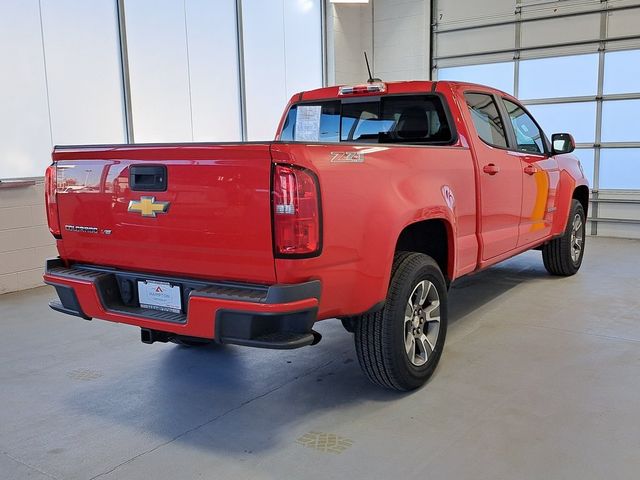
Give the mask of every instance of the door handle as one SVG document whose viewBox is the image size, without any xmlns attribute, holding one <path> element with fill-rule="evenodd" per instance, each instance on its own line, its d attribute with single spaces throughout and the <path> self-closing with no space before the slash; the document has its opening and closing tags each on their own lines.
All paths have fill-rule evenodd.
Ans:
<svg viewBox="0 0 640 480">
<path fill-rule="evenodd" d="M 129 186 L 132 191 L 167 191 L 167 169 L 165 165 L 155 166 L 132 165 L 129 170 Z"/>
<path fill-rule="evenodd" d="M 532 175 L 538 172 L 538 170 L 535 166 L 531 165 L 528 165 L 524 167 L 524 173 L 529 174 L 527 175 Z"/>
<path fill-rule="evenodd" d="M 491 162 L 490 164 L 485 165 L 483 168 L 483 172 L 489 174 L 489 175 L 493 175 L 497 174 L 500 170 L 500 168 Z"/>
</svg>

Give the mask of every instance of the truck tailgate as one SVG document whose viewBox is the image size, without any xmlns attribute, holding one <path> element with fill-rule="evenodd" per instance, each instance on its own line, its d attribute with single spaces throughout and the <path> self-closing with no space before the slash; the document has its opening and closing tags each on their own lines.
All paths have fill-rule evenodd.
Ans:
<svg viewBox="0 0 640 480">
<path fill-rule="evenodd" d="M 270 190 L 271 168 L 270 146 L 266 144 L 216 144 L 184 146 L 161 145 L 151 146 L 68 147 L 55 149 L 53 157 L 57 167 L 57 203 L 62 239 L 57 242 L 60 253 L 64 260 L 133 270 L 202 278 L 261 283 L 275 283 L 272 240 Z"/>
</svg>

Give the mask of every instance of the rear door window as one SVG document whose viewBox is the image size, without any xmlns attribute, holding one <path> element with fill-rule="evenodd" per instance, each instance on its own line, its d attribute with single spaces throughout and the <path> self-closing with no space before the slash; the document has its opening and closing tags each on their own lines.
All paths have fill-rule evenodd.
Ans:
<svg viewBox="0 0 640 480">
<path fill-rule="evenodd" d="M 472 121 L 479 137 L 486 143 L 490 145 L 502 148 L 507 148 L 507 143 L 505 129 L 496 103 L 493 96 L 489 94 L 479 93 L 465 93 L 464 96 L 471 115 Z"/>
<path fill-rule="evenodd" d="M 442 144 L 450 144 L 454 138 L 442 101 L 438 95 L 398 95 L 372 99 L 371 97 L 338 101 L 303 103 L 292 106 L 287 115 L 280 137 L 282 141 L 299 141 L 375 143 Z"/>
</svg>

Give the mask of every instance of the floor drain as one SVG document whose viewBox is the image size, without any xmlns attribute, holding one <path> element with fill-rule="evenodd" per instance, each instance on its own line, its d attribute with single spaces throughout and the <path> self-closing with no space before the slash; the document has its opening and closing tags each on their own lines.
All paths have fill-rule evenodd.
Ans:
<svg viewBox="0 0 640 480">
<path fill-rule="evenodd" d="M 323 452 L 340 454 L 353 445 L 353 441 L 347 438 L 336 435 L 335 434 L 319 432 L 310 432 L 297 439 L 297 443 L 309 448 L 311 448 Z"/>
<path fill-rule="evenodd" d="M 103 376 L 103 373 L 99 371 L 87 369 L 77 369 L 67 373 L 67 377 L 77 380 L 85 381 L 89 381 L 94 380 Z"/>
</svg>

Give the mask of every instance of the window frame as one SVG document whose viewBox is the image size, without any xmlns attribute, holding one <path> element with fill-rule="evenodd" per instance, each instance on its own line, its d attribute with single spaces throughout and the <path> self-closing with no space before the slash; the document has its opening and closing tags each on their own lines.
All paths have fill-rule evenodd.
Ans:
<svg viewBox="0 0 640 480">
<path fill-rule="evenodd" d="M 479 134 L 472 119 L 471 120 L 476 137 L 482 141 L 486 145 L 500 150 L 509 151 L 513 151 L 510 147 L 511 139 L 510 134 L 505 125 L 505 119 L 504 112 L 501 108 L 500 104 L 495 93 L 491 92 L 476 90 L 465 90 L 461 92 L 463 97 L 462 99 L 465 107 L 469 113 L 470 117 L 472 115 L 470 106 L 468 104 L 466 98 L 466 94 L 476 94 L 488 96 L 492 98 L 496 106 L 497 111 L 503 125 L 503 129 L 505 134 L 505 139 L 506 147 L 495 145 L 484 140 Z"/>
<path fill-rule="evenodd" d="M 457 127 L 448 102 L 447 97 L 440 92 L 430 90 L 428 91 L 422 91 L 377 95 L 365 95 L 353 96 L 331 97 L 319 99 L 301 100 L 292 103 L 286 111 L 283 117 L 282 126 L 277 133 L 277 138 L 276 142 L 284 143 L 307 144 L 336 145 L 362 146 L 365 145 L 379 145 L 405 147 L 460 147 Z M 342 120 L 342 105 L 354 103 L 363 103 L 376 102 L 379 104 L 378 113 L 380 116 L 382 99 L 385 99 L 411 96 L 418 97 L 437 97 L 442 106 L 445 117 L 450 128 L 451 138 L 446 142 L 421 143 L 415 142 L 393 142 L 389 143 L 377 142 L 340 141 L 336 142 L 319 141 L 311 142 L 296 140 L 282 140 L 281 138 L 285 123 L 292 109 L 302 105 L 317 105 L 326 102 L 340 102 L 340 131 L 337 138 L 341 138 Z"/>
<path fill-rule="evenodd" d="M 547 158 L 551 156 L 551 147 L 547 135 L 533 115 L 515 98 L 508 98 L 500 94 L 500 97 L 499 107 L 503 110 L 503 115 L 509 120 L 506 128 L 510 146 L 509 150 L 514 152 L 523 153 L 536 156 L 541 156 Z M 505 104 L 505 101 L 512 103 L 522 109 L 530 118 L 540 131 L 543 145 L 545 151 L 538 153 L 520 149 L 518 148 L 517 137 L 507 108 Z"/>
<path fill-rule="evenodd" d="M 513 97 L 509 98 L 501 92 L 485 91 L 474 89 L 462 90 L 462 101 L 471 115 L 469 107 L 464 96 L 468 93 L 473 94 L 480 94 L 492 97 L 497 107 L 505 131 L 507 147 L 503 147 L 489 143 L 482 139 L 476 130 L 474 124 L 473 126 L 476 136 L 485 144 L 493 148 L 510 152 L 521 153 L 547 158 L 551 158 L 551 146 L 546 134 L 532 114 L 523 106 L 521 102 Z M 543 143 L 545 149 L 545 153 L 537 153 L 518 149 L 516 135 L 514 130 L 507 110 L 503 100 L 507 100 L 517 105 L 527 113 L 534 123 L 542 133 Z M 509 119 L 508 126 L 504 119 Z"/>
</svg>

